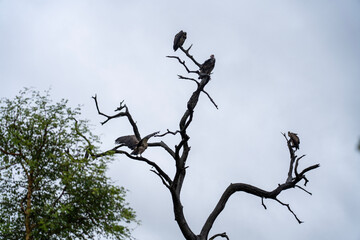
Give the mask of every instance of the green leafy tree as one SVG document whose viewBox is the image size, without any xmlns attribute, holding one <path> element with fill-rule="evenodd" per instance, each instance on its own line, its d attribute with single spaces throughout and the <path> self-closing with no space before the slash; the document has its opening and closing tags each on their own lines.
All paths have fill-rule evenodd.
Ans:
<svg viewBox="0 0 360 240">
<path fill-rule="evenodd" d="M 12 100 L 3 98 L 0 102 L 0 239 L 92 239 L 101 235 L 111 239 L 123 239 L 131 237 L 131 224 L 137 223 L 134 212 L 125 201 L 126 190 L 122 187 L 114 186 L 106 175 L 107 164 L 112 160 L 112 152 L 105 154 L 97 154 L 98 149 L 94 144 L 99 144 L 99 139 L 91 133 L 87 125 L 87 121 L 77 119 L 80 113 L 80 108 L 73 109 L 67 106 L 67 101 L 63 100 L 53 104 L 47 91 L 44 95 L 35 90 L 25 89 L 16 97 Z"/>
</svg>

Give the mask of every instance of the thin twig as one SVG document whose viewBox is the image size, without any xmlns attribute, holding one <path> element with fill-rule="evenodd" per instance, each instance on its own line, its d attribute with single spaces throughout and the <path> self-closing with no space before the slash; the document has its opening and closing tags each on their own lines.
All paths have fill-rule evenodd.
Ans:
<svg viewBox="0 0 360 240">
<path fill-rule="evenodd" d="M 212 103 L 213 103 L 216 108 L 217 110 L 218 108 L 218 106 L 217 105 L 208 93 L 204 90 L 202 90 L 208 97 Z"/>
<path fill-rule="evenodd" d="M 303 178 L 305 182 L 304 181 L 304 186 L 306 186 L 309 181 L 306 177 L 306 176 L 301 177 Z"/>
<path fill-rule="evenodd" d="M 290 212 L 291 212 L 298 222 L 299 224 L 303 223 L 292 210 L 293 209 L 291 209 L 289 204 L 286 204 L 282 202 L 277 198 L 274 199 L 282 205 L 287 207 Z"/>
<path fill-rule="evenodd" d="M 181 75 L 178 75 L 179 79 L 189 80 L 193 81 L 197 84 L 198 88 L 200 83 L 196 80 L 197 79 L 185 77 Z"/>
<path fill-rule="evenodd" d="M 174 132 L 173 132 L 168 129 L 166 130 L 168 131 L 163 134 L 155 136 L 158 137 L 162 137 L 168 134 L 176 135 L 177 134 L 181 132 L 178 130 L 177 130 Z"/>
<path fill-rule="evenodd" d="M 222 237 L 227 239 L 228 240 L 229 240 L 229 238 L 226 233 L 225 231 L 224 233 L 216 234 L 210 238 L 208 239 L 211 240 L 212 240 L 216 238 L 217 237 Z"/>
<path fill-rule="evenodd" d="M 182 61 L 179 57 L 175 56 L 165 56 L 169 58 L 174 58 L 178 60 L 185 68 L 188 73 L 194 73 L 199 74 L 199 71 L 194 71 L 188 70 L 190 69 L 186 66 L 185 61 Z"/>
<path fill-rule="evenodd" d="M 263 197 L 261 198 L 262 202 L 262 205 L 266 211 L 267 208 L 266 205 L 264 203 L 264 198 Z"/>
<path fill-rule="evenodd" d="M 320 164 L 317 164 L 313 165 L 304 169 L 299 175 L 302 176 L 307 172 L 309 171 L 317 168 L 320 167 Z"/>
<path fill-rule="evenodd" d="M 157 172 L 157 171 L 151 169 L 150 171 L 156 173 L 154 174 L 158 175 L 164 185 L 169 189 L 170 189 L 170 187 L 168 183 L 167 183 L 163 177 L 164 176 L 160 176 L 162 175 Z"/>
<path fill-rule="evenodd" d="M 126 108 L 128 107 L 124 104 L 123 106 L 124 100 L 120 102 L 120 106 L 115 109 L 114 111 L 120 111 L 124 108 Z"/>
<path fill-rule="evenodd" d="M 312 195 L 312 193 L 310 192 L 298 185 L 295 185 L 295 187 L 297 187 L 304 191 L 310 195 Z"/>
</svg>

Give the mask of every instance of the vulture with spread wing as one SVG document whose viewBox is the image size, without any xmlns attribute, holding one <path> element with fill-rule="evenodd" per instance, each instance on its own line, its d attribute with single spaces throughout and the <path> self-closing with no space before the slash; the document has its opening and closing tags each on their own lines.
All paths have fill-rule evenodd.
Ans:
<svg viewBox="0 0 360 240">
<path fill-rule="evenodd" d="M 174 40 L 173 48 L 175 52 L 179 47 L 181 47 L 182 46 L 186 39 L 187 35 L 187 33 L 181 30 L 180 32 L 175 35 Z"/>
<path fill-rule="evenodd" d="M 141 155 L 145 151 L 148 146 L 148 140 L 152 137 L 159 133 L 159 131 L 155 132 L 146 136 L 140 140 L 137 139 L 135 135 L 133 135 L 123 136 L 116 139 L 115 142 L 117 144 L 122 144 L 128 147 L 132 150 L 134 150 L 130 153 L 133 155 Z"/>
<path fill-rule="evenodd" d="M 300 140 L 296 133 L 295 133 L 288 131 L 288 136 L 289 136 L 292 147 L 294 147 L 297 151 L 299 148 Z"/>
<path fill-rule="evenodd" d="M 208 60 L 207 60 L 201 65 L 200 70 L 200 74 L 199 79 L 201 79 L 205 77 L 205 76 L 209 76 L 210 75 L 212 70 L 214 69 L 215 63 L 215 58 L 213 54 L 212 54 Z"/>
</svg>

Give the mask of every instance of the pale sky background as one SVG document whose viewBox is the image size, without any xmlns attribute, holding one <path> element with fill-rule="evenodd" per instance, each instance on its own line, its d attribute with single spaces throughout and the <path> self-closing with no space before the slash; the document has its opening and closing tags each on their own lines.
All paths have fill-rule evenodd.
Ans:
<svg viewBox="0 0 360 240">
<path fill-rule="evenodd" d="M 312 197 L 299 189 L 292 189 L 280 194 L 279 199 L 289 204 L 304 224 L 299 225 L 286 207 L 266 199 L 267 211 L 261 206 L 261 199 L 242 193 L 234 194 L 214 225 L 210 235 L 226 231 L 230 239 L 265 240 L 279 239 L 306 240 L 332 239 L 360 240 L 360 153 L 356 149 L 360 134 L 360 1 L 337 1 L 333 0 L 253 1 L 137 1 L 90 1 L 0 0 L 0 96 L 12 98 L 24 87 L 34 87 L 41 91 L 51 88 L 53 99 L 67 98 L 72 106 L 83 105 L 83 118 L 90 119 L 95 133 L 101 136 L 103 150 L 111 149 L 117 136 L 132 134 L 130 124 L 124 119 L 114 120 L 102 127 L 99 122 L 105 120 L 97 114 L 91 95 L 97 94 L 100 106 L 105 113 L 111 114 L 121 100 L 125 100 L 143 136 L 155 131 L 176 130 L 188 100 L 195 88 L 194 83 L 177 79 L 177 74 L 187 75 L 184 69 L 176 60 L 164 57 L 174 54 L 184 58 L 183 54 L 172 50 L 173 37 L 181 29 L 189 33 L 184 47 L 193 44 L 191 52 L 200 63 L 214 53 L 217 61 L 211 81 L 206 89 L 219 106 L 218 111 L 205 95 L 201 96 L 189 131 L 191 149 L 182 197 L 186 218 L 194 232 L 198 233 L 224 190 L 231 183 L 240 182 L 252 184 L 270 191 L 286 179 L 289 160 L 286 143 L 280 132 L 295 131 L 301 138 L 299 154 L 306 154 L 301 163 L 301 168 L 318 163 L 322 166 L 306 175 L 310 181 L 306 189 L 312 192 Z M 137 240 L 183 239 L 172 212 L 171 195 L 147 165 L 118 156 L 109 169 L 109 175 L 115 183 L 130 190 L 127 197 L 142 223 L 132 233 Z M 173 161 L 160 149 L 148 149 L 143 155 L 157 163 L 171 175 L 174 171 Z M 163 140 L 173 147 L 178 137 L 168 136 Z M 189 60 L 185 59 L 191 68 L 196 70 Z"/>
</svg>

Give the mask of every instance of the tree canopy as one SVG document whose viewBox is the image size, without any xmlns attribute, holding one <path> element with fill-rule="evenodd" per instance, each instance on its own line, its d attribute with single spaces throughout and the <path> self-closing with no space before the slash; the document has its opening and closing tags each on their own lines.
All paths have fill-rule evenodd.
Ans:
<svg viewBox="0 0 360 240">
<path fill-rule="evenodd" d="M 1 99 L 0 105 L 0 239 L 92 239 L 97 236 L 103 235 L 110 239 L 123 239 L 131 237 L 131 223 L 137 223 L 134 211 L 125 200 L 126 190 L 122 187 L 114 186 L 106 174 L 107 165 L 112 159 L 112 153 L 97 155 L 99 140 L 89 129 L 87 121 L 78 119 L 80 112 L 80 108 L 71 108 L 67 106 L 67 100 L 62 100 L 56 103 L 52 102 L 48 91 L 43 94 L 34 90 L 26 89 L 21 91 L 14 99 Z"/>
</svg>

